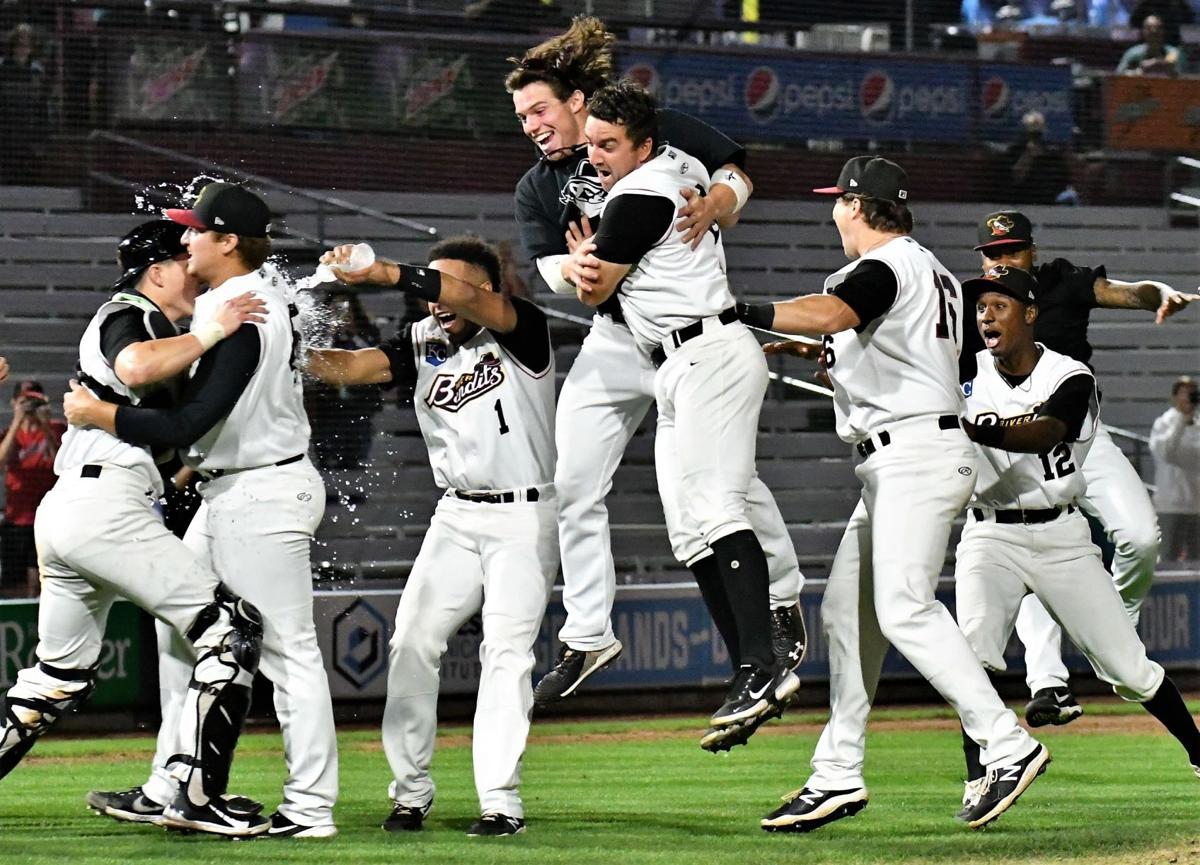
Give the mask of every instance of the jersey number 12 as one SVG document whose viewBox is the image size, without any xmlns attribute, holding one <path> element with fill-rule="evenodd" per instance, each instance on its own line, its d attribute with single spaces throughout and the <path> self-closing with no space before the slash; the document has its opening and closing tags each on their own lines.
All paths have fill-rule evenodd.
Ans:
<svg viewBox="0 0 1200 865">
<path fill-rule="evenodd" d="M 1072 454 L 1069 446 L 1064 442 L 1059 442 L 1050 452 L 1039 455 L 1043 468 L 1044 480 L 1049 481 L 1075 473 L 1076 469 L 1072 461 Z"/>
</svg>

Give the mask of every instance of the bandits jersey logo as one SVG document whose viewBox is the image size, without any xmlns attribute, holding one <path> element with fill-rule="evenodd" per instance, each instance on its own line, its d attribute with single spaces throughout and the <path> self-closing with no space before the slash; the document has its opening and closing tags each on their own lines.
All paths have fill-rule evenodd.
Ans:
<svg viewBox="0 0 1200 865">
<path fill-rule="evenodd" d="M 432 408 L 442 409 L 451 412 L 457 412 L 469 402 L 498 387 L 503 383 L 505 376 L 499 358 L 491 352 L 486 352 L 474 366 L 473 371 L 456 376 L 451 374 L 440 374 L 435 377 L 426 398 L 426 403 Z"/>
<path fill-rule="evenodd" d="M 1003 237 L 1008 235 L 1014 228 L 1015 224 L 1011 217 L 1004 214 L 999 214 L 988 219 L 985 224 L 993 237 Z"/>
<path fill-rule="evenodd" d="M 589 217 L 598 214 L 607 195 L 591 163 L 583 158 L 577 166 L 572 176 L 560 190 L 559 201 L 564 205 L 574 204 Z"/>
</svg>

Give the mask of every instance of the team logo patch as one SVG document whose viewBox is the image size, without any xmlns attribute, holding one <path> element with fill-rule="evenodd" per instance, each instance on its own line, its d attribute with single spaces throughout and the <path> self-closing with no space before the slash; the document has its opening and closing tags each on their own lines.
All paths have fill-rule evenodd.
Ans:
<svg viewBox="0 0 1200 865">
<path fill-rule="evenodd" d="M 496 388 L 503 383 L 505 376 L 499 358 L 489 351 L 475 364 L 473 371 L 456 376 L 449 374 L 442 374 L 435 377 L 425 400 L 428 406 L 455 413 L 471 401 Z"/>
<path fill-rule="evenodd" d="M 973 392 L 973 381 L 969 381 L 962 384 L 962 389 L 965 397 L 970 397 Z"/>
<path fill-rule="evenodd" d="M 1015 226 L 1014 221 L 1006 215 L 999 214 L 988 219 L 986 224 L 993 237 L 1002 237 L 1006 236 L 1012 231 Z"/>
<path fill-rule="evenodd" d="M 425 358 L 425 362 L 435 367 L 442 365 L 447 359 L 448 355 L 447 344 L 436 340 L 431 340 L 426 343 Z"/>
<path fill-rule="evenodd" d="M 593 166 L 585 159 L 580 162 L 573 175 L 560 190 L 559 202 L 564 205 L 574 204 L 587 215 L 592 216 L 599 212 L 599 207 L 605 200 L 606 194 Z"/>
<path fill-rule="evenodd" d="M 990 268 L 985 272 L 984 277 L 990 279 L 997 279 L 1009 275 L 1010 269 L 1007 265 L 1001 264 L 996 264 Z"/>
</svg>

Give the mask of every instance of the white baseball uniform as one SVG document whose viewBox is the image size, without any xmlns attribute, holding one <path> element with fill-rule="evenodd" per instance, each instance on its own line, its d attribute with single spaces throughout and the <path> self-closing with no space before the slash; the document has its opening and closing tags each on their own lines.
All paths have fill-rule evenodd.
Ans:
<svg viewBox="0 0 1200 865">
<path fill-rule="evenodd" d="M 943 564 L 952 521 L 966 503 L 975 484 L 975 449 L 957 420 L 963 405 L 958 380 L 958 356 L 962 338 L 963 310 L 960 286 L 939 261 L 910 236 L 899 236 L 875 248 L 827 279 L 824 290 L 851 302 L 845 288 L 869 268 L 888 277 L 896 292 L 889 306 L 856 328 L 825 336 L 826 365 L 835 390 L 834 401 L 838 434 L 865 458 L 855 469 L 864 490 L 836 553 L 821 610 L 831 672 L 831 715 L 813 754 L 813 773 L 804 786 L 817 790 L 862 788 L 866 723 L 888 644 L 893 644 L 957 711 L 965 729 L 982 746 L 984 765 L 1012 763 L 1025 757 L 1037 746 L 998 697 L 952 617 L 933 595 Z"/>
<path fill-rule="evenodd" d="M 1005 671 L 1004 651 L 1016 621 L 1023 597 L 1036 595 L 1086 656 L 1097 674 L 1125 699 L 1143 703 L 1155 695 L 1163 681 L 1163 668 L 1149 659 L 1094 544 L 1086 521 L 1075 505 L 1088 486 L 1083 470 L 1100 423 L 1094 379 L 1087 365 L 1039 345 L 1043 351 L 1030 375 L 1017 381 L 1001 374 L 987 350 L 977 354 L 978 372 L 967 390 L 967 415 L 975 424 L 1012 426 L 1033 421 L 1064 384 L 1085 377 L 1092 393 L 1089 409 L 1078 430 L 1068 429 L 1068 438 L 1044 454 L 1018 453 L 982 446 L 979 476 L 957 552 L 956 599 L 959 623 L 977 657 L 988 670 Z"/>
<path fill-rule="evenodd" d="M 1155 487 L 1154 502 L 1162 523 L 1164 559 L 1170 561 L 1200 559 L 1200 428 L 1194 410 L 1191 417 L 1172 406 L 1156 419 L 1151 430 L 1149 448 L 1154 458 L 1155 472 Z"/>
<path fill-rule="evenodd" d="M 437 485 L 444 490 L 399 602 L 389 658 L 388 690 L 382 741 L 394 778 L 388 793 L 397 804 L 422 808 L 432 801 L 436 787 L 429 773 L 435 740 L 440 662 L 449 640 L 470 617 L 482 611 L 481 673 L 473 733 L 474 773 L 481 811 L 524 817 L 518 784 L 533 703 L 531 680 L 534 645 L 558 567 L 557 508 L 554 493 L 554 360 L 544 314 L 529 302 L 513 299 L 519 319 L 515 331 L 503 335 L 481 328 L 461 345 L 454 345 L 434 316 L 426 317 L 388 347 L 394 382 L 414 388 L 414 404 Z"/>
<path fill-rule="evenodd" d="M 293 822 L 306 827 L 329 826 L 338 790 L 336 737 L 329 686 L 313 622 L 312 576 L 309 558 L 310 543 L 324 512 L 325 494 L 321 477 L 308 460 L 309 430 L 296 363 L 301 351 L 298 312 L 290 285 L 280 273 L 270 266 L 228 280 L 198 298 L 192 322 L 193 330 L 209 321 L 222 302 L 251 290 L 266 303 L 266 320 L 252 325 L 258 334 L 259 360 L 232 408 L 192 444 L 183 459 L 206 479 L 198 488 L 203 501 L 183 540 L 232 590 L 258 607 L 265 621 L 260 671 L 272 682 L 275 710 L 283 733 L 288 774 L 278 812 Z M 186 647 L 160 630 L 160 680 L 165 718 L 180 707 L 168 694 L 178 692 Z M 160 733 L 154 775 L 143 787 L 147 795 L 160 800 L 170 782 L 161 770 L 161 758 L 175 746 Z"/>
</svg>

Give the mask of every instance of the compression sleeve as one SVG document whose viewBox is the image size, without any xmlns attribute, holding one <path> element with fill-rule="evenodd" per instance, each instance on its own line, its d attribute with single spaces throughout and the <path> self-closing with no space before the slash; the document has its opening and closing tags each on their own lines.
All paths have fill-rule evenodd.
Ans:
<svg viewBox="0 0 1200 865">
<path fill-rule="evenodd" d="M 618 264 L 634 264 L 659 242 L 672 226 L 675 214 L 674 201 L 659 195 L 630 193 L 616 196 L 607 204 L 602 222 L 595 236 L 596 250 L 594 254 L 603 261 Z"/>
<path fill-rule="evenodd" d="M 1063 441 L 1077 441 L 1095 395 L 1095 379 L 1089 374 L 1082 372 L 1066 378 L 1038 410 L 1038 417 L 1053 417 L 1063 422 L 1067 427 L 1067 433 Z"/>
<path fill-rule="evenodd" d="M 892 268 L 879 259 L 865 259 L 851 271 L 842 283 L 830 292 L 852 308 L 860 319 L 860 324 L 855 328 L 855 332 L 861 332 L 890 308 L 898 296 L 898 281 Z"/>
<path fill-rule="evenodd" d="M 539 376 L 548 370 L 551 361 L 552 349 L 546 315 L 538 306 L 522 298 L 512 297 L 511 301 L 517 315 L 517 323 L 514 329 L 507 333 L 491 332 L 499 344 L 530 372 Z"/>
<path fill-rule="evenodd" d="M 146 330 L 146 314 L 143 310 L 133 307 L 129 307 L 106 318 L 100 329 L 100 350 L 110 366 L 115 366 L 117 358 L 122 350 L 132 344 L 156 338 Z M 173 327 L 168 320 L 160 311 L 150 313 L 152 319 L 157 318 L 153 325 L 157 331 L 169 332 Z"/>
<path fill-rule="evenodd" d="M 411 324 L 404 327 L 398 334 L 382 342 L 378 347 L 387 356 L 392 376 L 392 385 L 411 393 L 416 385 L 417 373 L 412 342 Z"/>
</svg>

